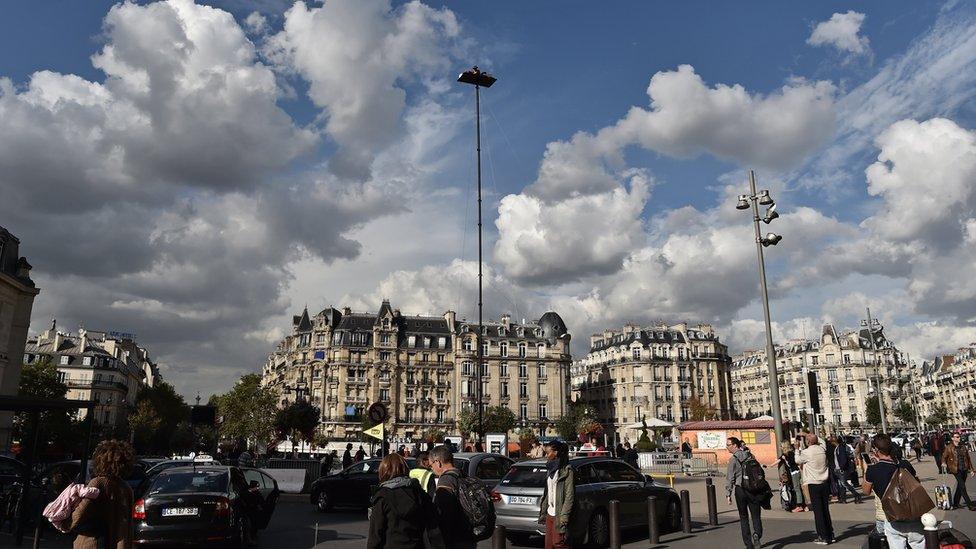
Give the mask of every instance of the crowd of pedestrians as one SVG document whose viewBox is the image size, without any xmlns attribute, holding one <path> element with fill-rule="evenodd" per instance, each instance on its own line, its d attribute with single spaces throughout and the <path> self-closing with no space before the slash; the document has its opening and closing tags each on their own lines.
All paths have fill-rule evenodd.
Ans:
<svg viewBox="0 0 976 549">
<path fill-rule="evenodd" d="M 478 518 L 473 516 L 471 507 L 478 507 L 478 499 L 472 497 L 471 483 L 475 484 L 476 496 L 480 481 L 462 475 L 455 466 L 452 448 L 442 445 L 417 455 L 417 467 L 411 470 L 401 453 L 391 453 L 383 458 L 378 471 L 380 484 L 371 501 L 367 548 L 410 549 L 473 549 L 484 536 L 479 534 Z M 539 522 L 545 530 L 546 549 L 562 549 L 570 547 L 570 520 L 574 507 L 575 484 L 573 470 L 568 463 L 569 457 L 568 446 L 559 440 L 549 442 L 542 448 L 547 462 L 547 478 L 539 509 Z"/>
</svg>

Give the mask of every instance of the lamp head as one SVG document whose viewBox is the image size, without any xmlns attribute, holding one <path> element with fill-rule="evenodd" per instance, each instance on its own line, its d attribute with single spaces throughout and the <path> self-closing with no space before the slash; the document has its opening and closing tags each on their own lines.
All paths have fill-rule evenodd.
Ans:
<svg viewBox="0 0 976 549">
<path fill-rule="evenodd" d="M 764 189 L 764 190 L 759 191 L 758 195 L 759 199 L 759 205 L 771 205 L 775 203 L 769 194 L 769 191 Z"/>
<path fill-rule="evenodd" d="M 749 208 L 750 206 L 748 202 L 748 195 L 740 195 L 737 202 L 736 209 L 740 210 L 744 210 Z"/>
<path fill-rule="evenodd" d="M 772 223 L 771 222 L 780 216 L 776 210 L 776 204 L 772 204 L 767 210 L 763 219 L 766 224 Z"/>
<path fill-rule="evenodd" d="M 777 245 L 782 239 L 782 236 L 774 233 L 766 233 L 768 234 L 760 239 L 760 243 L 765 247 Z"/>
<path fill-rule="evenodd" d="M 473 68 L 460 74 L 458 78 L 458 82 L 472 84 L 478 86 L 488 88 L 498 79 L 487 73 L 482 71 L 475 65 Z"/>
</svg>

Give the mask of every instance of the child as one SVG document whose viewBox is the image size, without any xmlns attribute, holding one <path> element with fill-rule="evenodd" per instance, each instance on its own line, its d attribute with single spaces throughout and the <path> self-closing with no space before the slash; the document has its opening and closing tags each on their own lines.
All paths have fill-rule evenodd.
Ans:
<svg viewBox="0 0 976 549">
<path fill-rule="evenodd" d="M 83 498 L 95 500 L 99 494 L 98 488 L 88 487 L 83 484 L 69 484 L 61 493 L 58 497 L 46 506 L 42 514 L 46 518 L 60 531 L 64 533 L 68 532 L 67 526 L 70 524 L 72 513 Z"/>
</svg>

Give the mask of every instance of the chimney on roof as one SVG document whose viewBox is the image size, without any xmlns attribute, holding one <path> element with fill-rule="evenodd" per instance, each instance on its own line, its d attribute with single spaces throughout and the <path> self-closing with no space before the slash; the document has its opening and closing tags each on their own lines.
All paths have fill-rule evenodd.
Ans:
<svg viewBox="0 0 976 549">
<path fill-rule="evenodd" d="M 351 308 L 347 306 L 342 308 L 342 313 L 345 317 L 346 316 L 351 314 Z"/>
<path fill-rule="evenodd" d="M 452 310 L 448 310 L 443 315 L 450 331 L 453 332 L 455 328 L 456 317 L 456 313 Z"/>
<path fill-rule="evenodd" d="M 595 346 L 603 337 L 602 334 L 592 334 L 590 338 L 591 343 L 591 347 Z"/>
<path fill-rule="evenodd" d="M 510 327 L 511 321 L 511 315 L 507 313 L 505 313 L 501 315 L 501 322 L 503 326 L 507 329 L 511 328 Z"/>
</svg>

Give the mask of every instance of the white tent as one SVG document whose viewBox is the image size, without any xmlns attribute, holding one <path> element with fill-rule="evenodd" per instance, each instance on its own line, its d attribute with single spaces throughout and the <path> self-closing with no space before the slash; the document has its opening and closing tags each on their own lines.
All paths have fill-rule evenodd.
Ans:
<svg viewBox="0 0 976 549">
<path fill-rule="evenodd" d="M 654 417 L 653 417 L 646 421 L 648 429 L 653 429 L 672 428 L 676 424 Z M 636 422 L 627 426 L 624 428 L 639 430 L 643 428 L 643 422 Z"/>
<path fill-rule="evenodd" d="M 764 415 L 751 419 L 750 421 L 773 421 L 774 419 L 772 416 L 768 415 Z"/>
</svg>

